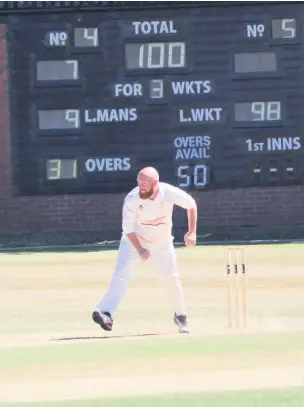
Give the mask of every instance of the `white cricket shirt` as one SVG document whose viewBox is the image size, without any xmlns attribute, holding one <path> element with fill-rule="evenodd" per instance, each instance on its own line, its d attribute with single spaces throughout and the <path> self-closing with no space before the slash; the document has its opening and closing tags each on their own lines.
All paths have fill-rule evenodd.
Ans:
<svg viewBox="0 0 304 407">
<path fill-rule="evenodd" d="M 143 247 L 156 246 L 165 246 L 173 242 L 172 229 L 172 216 L 174 204 L 185 209 L 190 209 L 196 207 L 195 200 L 187 193 L 179 188 L 166 183 L 159 182 L 159 192 L 154 200 L 148 199 L 141 199 L 139 195 L 139 187 L 135 187 L 125 198 L 122 213 L 122 225 L 123 237 L 130 233 L 136 233 L 138 239 Z"/>
</svg>

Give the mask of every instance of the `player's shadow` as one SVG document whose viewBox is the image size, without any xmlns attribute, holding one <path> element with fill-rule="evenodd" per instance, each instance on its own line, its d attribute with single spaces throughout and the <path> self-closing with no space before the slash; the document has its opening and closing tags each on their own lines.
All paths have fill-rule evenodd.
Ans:
<svg viewBox="0 0 304 407">
<path fill-rule="evenodd" d="M 141 334 L 127 335 L 105 336 L 91 336 L 85 337 L 87 336 L 79 337 L 72 337 L 54 338 L 49 340 L 52 341 L 64 341 L 83 340 L 100 340 L 107 339 L 105 340 L 112 339 L 119 339 L 138 338 L 143 337 L 160 336 L 169 335 L 171 334 L 161 333 L 145 333 Z"/>
</svg>

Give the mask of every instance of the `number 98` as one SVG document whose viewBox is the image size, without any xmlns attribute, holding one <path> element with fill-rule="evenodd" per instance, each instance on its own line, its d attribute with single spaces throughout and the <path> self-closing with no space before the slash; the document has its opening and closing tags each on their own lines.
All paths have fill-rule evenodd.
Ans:
<svg viewBox="0 0 304 407">
<path fill-rule="evenodd" d="M 253 102 L 251 106 L 252 118 L 253 121 L 268 121 L 281 120 L 281 103 L 278 101 L 271 101 L 269 102 Z"/>
</svg>

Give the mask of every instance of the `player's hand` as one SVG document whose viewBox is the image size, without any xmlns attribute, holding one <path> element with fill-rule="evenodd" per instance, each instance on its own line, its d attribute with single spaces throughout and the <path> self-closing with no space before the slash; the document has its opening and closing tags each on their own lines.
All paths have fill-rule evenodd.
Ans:
<svg viewBox="0 0 304 407">
<path fill-rule="evenodd" d="M 144 261 L 148 260 L 149 256 L 150 258 L 150 253 L 147 249 L 143 248 L 139 249 L 138 253 L 141 258 L 142 261 Z"/>
<path fill-rule="evenodd" d="M 196 245 L 196 233 L 194 232 L 189 231 L 185 234 L 184 238 L 185 244 L 187 247 L 192 247 Z"/>
</svg>

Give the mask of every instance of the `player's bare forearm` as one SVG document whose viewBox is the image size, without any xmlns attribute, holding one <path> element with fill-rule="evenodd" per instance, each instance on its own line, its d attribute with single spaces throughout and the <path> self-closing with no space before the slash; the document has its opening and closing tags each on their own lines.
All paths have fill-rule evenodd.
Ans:
<svg viewBox="0 0 304 407">
<path fill-rule="evenodd" d="M 145 261 L 150 257 L 150 252 L 146 249 L 142 247 L 136 235 L 136 233 L 128 233 L 127 236 L 129 240 L 134 247 L 137 251 L 142 260 Z"/>
<path fill-rule="evenodd" d="M 143 248 L 142 247 L 136 235 L 136 233 L 132 232 L 134 233 L 131 233 L 127 234 L 127 236 L 129 240 L 136 250 L 139 251 Z"/>
<path fill-rule="evenodd" d="M 196 239 L 197 219 L 197 208 L 196 206 L 192 208 L 187 210 L 188 220 L 188 232 L 186 233 L 184 238 L 186 246 L 195 246 L 196 244 Z"/>
<path fill-rule="evenodd" d="M 197 227 L 197 207 L 195 206 L 196 207 L 187 210 L 188 220 L 188 231 L 194 233 L 196 233 Z"/>
</svg>

